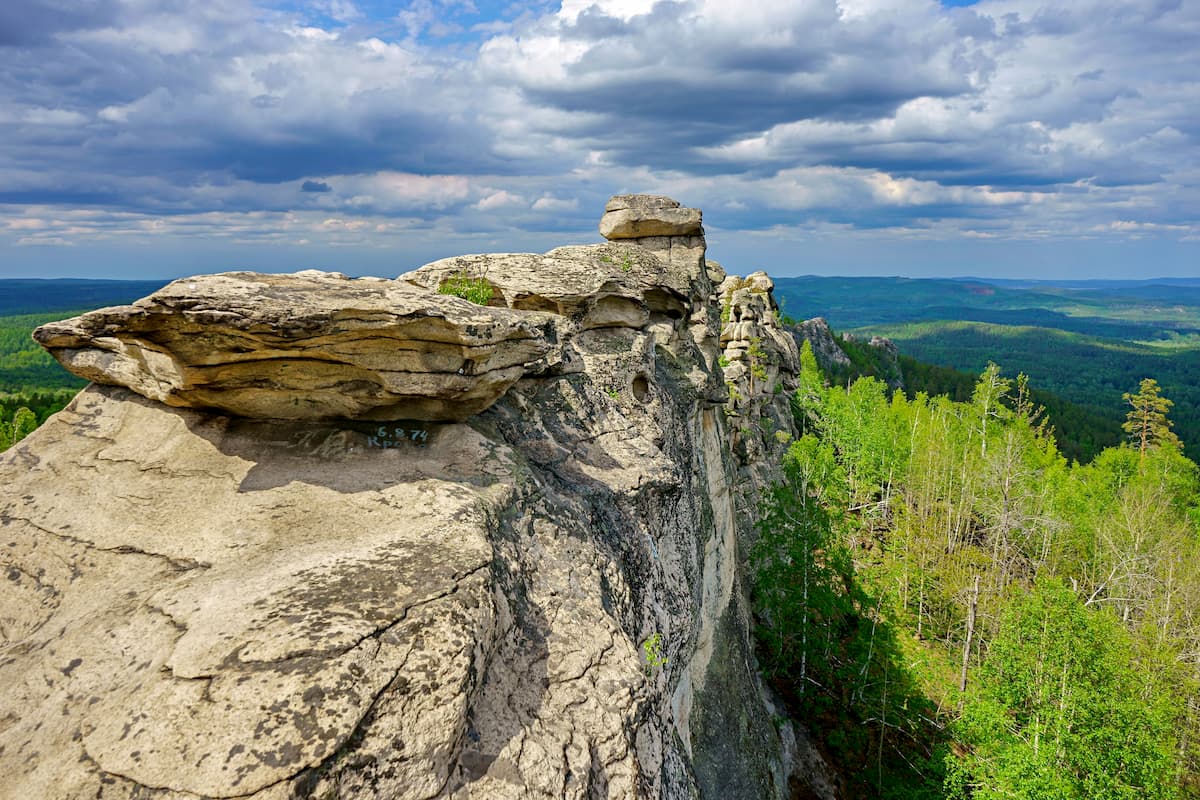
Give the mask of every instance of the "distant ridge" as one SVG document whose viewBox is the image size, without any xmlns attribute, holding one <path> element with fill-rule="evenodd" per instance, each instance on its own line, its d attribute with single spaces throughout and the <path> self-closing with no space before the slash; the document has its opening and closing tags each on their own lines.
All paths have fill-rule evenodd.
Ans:
<svg viewBox="0 0 1200 800">
<path fill-rule="evenodd" d="M 986 278 L 982 277 L 964 276 L 948 279 L 966 282 L 979 282 L 1014 288 L 1047 288 L 1088 289 L 1101 291 L 1156 286 L 1172 286 L 1200 288 L 1200 277 L 1165 277 L 1133 280 L 1105 279 L 1074 280 Z"/>
<path fill-rule="evenodd" d="M 153 292 L 167 284 L 170 280 L 117 280 L 56 278 L 52 279 L 21 279 L 0 279 L 0 316 L 89 309 L 112 305 L 123 305 Z"/>
</svg>

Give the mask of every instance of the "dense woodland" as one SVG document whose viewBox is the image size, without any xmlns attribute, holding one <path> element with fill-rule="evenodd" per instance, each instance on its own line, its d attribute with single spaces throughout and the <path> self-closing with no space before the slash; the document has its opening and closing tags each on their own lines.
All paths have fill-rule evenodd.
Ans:
<svg viewBox="0 0 1200 800">
<path fill-rule="evenodd" d="M 1117 342 L 1046 328 L 1010 327 L 959 321 L 911 324 L 873 330 L 894 340 L 907 355 L 926 363 L 944 365 L 977 373 L 990 361 L 1019 365 L 1035 385 L 1070 401 L 1095 418 L 1106 419 L 1112 428 L 1120 424 L 1121 395 L 1147 374 L 1154 376 L 1174 402 L 1178 428 L 1193 457 L 1200 456 L 1200 402 L 1200 349 L 1188 340 L 1176 347 Z"/>
<path fill-rule="evenodd" d="M 70 314 L 57 313 L 0 317 L 0 452 L 24 437 L 54 413 L 63 408 L 86 382 L 63 369 L 51 356 L 30 338 L 31 331 L 38 325 Z"/>
<path fill-rule="evenodd" d="M 119 281 L 80 279 L 7 279 L 0 282 L 0 348 L 0 452 L 19 441 L 54 413 L 62 409 L 87 382 L 68 372 L 31 338 L 32 331 L 41 324 L 70 317 L 96 307 L 128 303 L 161 287 L 164 281 Z"/>
<path fill-rule="evenodd" d="M 1010 381 L 992 364 L 978 377 L 968 399 L 889 392 L 871 376 L 831 387 L 806 346 L 795 408 L 803 436 L 790 444 L 782 464 L 787 479 L 767 496 L 755 556 L 761 659 L 769 678 L 825 748 L 853 796 L 952 798 L 1178 798 L 1200 796 L 1200 473 L 1170 432 L 1169 405 L 1152 380 L 1128 387 L 1126 443 L 1103 450 L 1088 463 L 1071 463 L 1061 453 L 1023 377 Z"/>
<path fill-rule="evenodd" d="M 960 401 L 970 394 L 970 384 L 944 370 L 962 370 L 976 377 L 990 361 L 1028 374 L 1037 402 L 1047 408 L 1061 450 L 1071 459 L 1090 460 L 1103 448 L 1117 443 L 1123 413 L 1121 395 L 1146 375 L 1153 375 L 1176 404 L 1173 413 L 1188 456 L 1200 459 L 1200 358 L 1200 279 L 1159 279 L 1147 281 L 1016 281 L 964 279 L 809 277 L 776 279 L 776 294 L 785 310 L 803 317 L 824 316 L 833 327 L 867 338 L 875 334 L 891 338 L 905 355 L 931 367 L 905 368 L 906 388 L 934 394 L 951 391 Z"/>
<path fill-rule="evenodd" d="M 955 401 L 970 400 L 979 374 L 927 363 L 900 353 L 894 357 L 883 349 L 869 345 L 855 338 L 835 335 L 834 342 L 849 359 L 848 366 L 826 365 L 826 378 L 831 385 L 848 386 L 860 377 L 875 377 L 892 387 L 903 389 L 911 400 L 921 393 L 931 396 L 944 395 Z M 1032 403 L 1044 409 L 1049 428 L 1062 454 L 1072 461 L 1089 461 L 1105 448 L 1116 445 L 1122 440 L 1121 422 L 1123 411 L 1119 399 L 1104 407 L 1085 407 L 1042 389 L 1029 386 L 1028 390 Z"/>
</svg>

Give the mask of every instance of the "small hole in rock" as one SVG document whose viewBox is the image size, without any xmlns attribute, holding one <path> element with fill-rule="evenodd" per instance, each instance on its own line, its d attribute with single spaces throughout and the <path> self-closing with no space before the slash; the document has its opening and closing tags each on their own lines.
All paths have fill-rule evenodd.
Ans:
<svg viewBox="0 0 1200 800">
<path fill-rule="evenodd" d="M 648 379 L 643 375 L 638 375 L 633 380 L 631 389 L 634 396 L 638 402 L 644 403 L 648 401 L 650 396 Z"/>
</svg>

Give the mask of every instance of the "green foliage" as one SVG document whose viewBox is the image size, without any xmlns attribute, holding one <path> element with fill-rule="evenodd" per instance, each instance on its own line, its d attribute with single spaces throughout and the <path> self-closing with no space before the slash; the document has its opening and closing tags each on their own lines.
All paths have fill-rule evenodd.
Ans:
<svg viewBox="0 0 1200 800">
<path fill-rule="evenodd" d="M 1200 383 L 1193 377 L 1200 372 L 1200 286 L 1139 283 L 1015 286 L 967 280 L 915 280 L 899 278 L 777 278 L 775 296 L 806 316 L 824 316 L 834 327 L 890 337 L 912 359 L 977 375 L 989 361 L 1018 366 L 1029 375 L 1031 384 L 1060 398 L 1056 404 L 1043 395 L 1034 400 L 1046 408 L 1065 456 L 1085 462 L 1122 439 L 1122 393 L 1146 375 L 1154 375 L 1174 404 L 1175 431 L 1188 446 L 1191 458 L 1200 457 Z M 947 386 L 943 375 L 914 376 L 912 366 L 902 359 L 907 390 L 931 395 L 960 390 L 962 385 Z M 848 349 L 854 368 L 848 375 L 830 374 L 833 384 L 844 385 L 860 375 L 875 374 Z"/>
<path fill-rule="evenodd" d="M 1014 326 L 1035 326 L 1115 339 L 1172 341 L 1200 328 L 1200 288 L 1177 286 L 1097 286 L 1091 291 L 1055 286 L 1017 287 L 954 279 L 863 278 L 808 276 L 801 278 L 775 278 L 775 295 L 790 308 L 801 309 L 803 316 L 824 316 L 836 328 L 874 327 L 896 323 L 938 320 L 958 320 Z"/>
<path fill-rule="evenodd" d="M 1162 697 L 1145 698 L 1137 675 L 1129 669 L 1134 659 L 1131 637 L 1111 614 L 1090 612 L 1061 580 L 1038 580 L 1029 595 L 1017 598 L 1005 611 L 1000 627 L 979 670 L 978 688 L 971 692 L 955 728 L 967 752 L 948 780 L 949 797 L 981 800 L 1063 798 L 1129 798 L 1171 798 L 1179 796 L 1172 756 L 1176 745 L 1171 729 L 1171 714 Z"/>
<path fill-rule="evenodd" d="M 655 632 L 644 641 L 642 645 L 643 656 L 646 663 L 645 671 L 648 677 L 668 664 L 669 660 L 664 654 L 664 641 L 661 633 Z"/>
<path fill-rule="evenodd" d="M 1200 346 L 1167 351 L 1143 344 L 1099 338 L 1043 328 L 1019 328 L 964 322 L 937 322 L 871 329 L 894 340 L 906 354 L 922 361 L 977 373 L 990 361 L 1020 365 L 1033 385 L 1062 397 L 1090 416 L 1106 419 L 1110 428 L 1118 429 L 1124 418 L 1122 393 L 1149 373 L 1155 376 L 1164 393 L 1174 401 L 1175 431 L 1188 447 L 1200 448 L 1200 383 L 1194 379 L 1200 372 Z M 1188 452 L 1193 457 L 1200 456 L 1194 449 Z"/>
<path fill-rule="evenodd" d="M 34 431 L 45 417 L 40 418 L 35 412 L 25 405 L 15 405 L 15 408 L 8 405 L 12 400 L 0 400 L 0 452 L 16 444 Z M 51 412 L 47 409 L 46 417 Z"/>
<path fill-rule="evenodd" d="M 834 342 L 850 361 L 850 366 L 837 368 L 830 372 L 830 382 L 835 385 L 847 385 L 860 377 L 875 377 L 889 385 L 899 385 L 903 378 L 899 364 L 884 348 L 873 346 L 848 336 L 834 336 Z"/>
<path fill-rule="evenodd" d="M 1200 587 L 1200 470 L 1175 447 L 1109 447 L 1088 464 L 1069 464 L 1061 455 L 1024 376 L 1011 379 L 990 363 L 960 398 L 891 395 L 880 381 L 864 377 L 845 387 L 828 387 L 805 347 L 795 407 L 805 435 L 790 445 L 781 467 L 785 480 L 763 499 L 761 533 L 753 555 L 762 663 L 794 715 L 826 734 L 828 753 L 857 796 L 895 795 L 967 798 L 1169 798 L 1200 788 Z"/>
<path fill-rule="evenodd" d="M 1181 443 L 1178 436 L 1171 430 L 1173 424 L 1167 415 L 1173 405 L 1172 401 L 1160 395 L 1160 388 L 1154 379 L 1146 378 L 1141 381 L 1139 391 L 1135 394 L 1125 393 L 1122 398 L 1132 407 L 1122 428 L 1138 447 L 1140 453 L 1144 454 L 1148 448 L 1165 446 L 1180 447 Z"/>
<path fill-rule="evenodd" d="M 452 275 L 442 281 L 437 289 L 440 294 L 456 296 L 476 304 L 485 306 L 489 304 L 494 294 L 494 287 L 483 277 L 473 278 L 464 272 L 460 272 Z"/>
<path fill-rule="evenodd" d="M 40 325 L 73 314 L 68 312 L 0 317 L 0 451 L 9 447 L 54 413 L 62 409 L 87 382 L 69 373 L 31 338 L 32 330 Z"/>
<path fill-rule="evenodd" d="M 1035 405 L 1045 409 L 1049 429 L 1064 456 L 1073 460 L 1082 462 L 1091 461 L 1102 449 L 1117 445 L 1122 438 L 1117 408 L 1112 408 L 1100 413 L 1063 399 L 1059 396 L 1036 388 L 1029 388 L 1029 400 Z M 928 396 L 945 395 L 952 400 L 961 402 L 970 400 L 978 376 L 970 373 L 930 364 L 902 355 L 899 360 L 903 374 L 906 393 L 911 400 L 922 393 Z"/>
<path fill-rule="evenodd" d="M 69 373 L 31 338 L 32 331 L 41 324 L 71 316 L 75 312 L 62 312 L 0 317 L 0 398 L 8 395 L 69 388 L 79 389 L 86 385 L 86 381 Z"/>
<path fill-rule="evenodd" d="M 766 369 L 767 361 L 767 355 L 762 346 L 762 339 L 759 337 L 754 337 L 750 340 L 750 344 L 746 354 L 752 379 L 751 386 L 751 390 L 753 393 L 753 381 L 765 382 L 768 378 L 768 374 Z"/>
<path fill-rule="evenodd" d="M 931 703 L 922 696 L 900 650 L 893 628 L 879 616 L 880 599 L 867 593 L 858 582 L 850 552 L 842 538 L 848 489 L 846 476 L 831 447 L 809 434 L 792 443 L 783 462 L 785 481 L 768 492 L 763 504 L 759 539 L 751 556 L 756 570 L 756 606 L 762 621 L 757 628 L 764 670 L 798 715 L 825 734 L 825 741 L 850 778 L 856 796 L 920 798 L 937 796 L 942 758 L 937 727 L 928 723 L 935 713 Z"/>
<path fill-rule="evenodd" d="M 793 399 L 793 410 L 798 428 L 803 432 L 814 430 L 819 418 L 820 410 L 825 402 L 827 391 L 824 378 L 817 364 L 810 341 L 806 340 L 802 343 L 800 355 L 800 371 L 797 389 Z"/>
</svg>

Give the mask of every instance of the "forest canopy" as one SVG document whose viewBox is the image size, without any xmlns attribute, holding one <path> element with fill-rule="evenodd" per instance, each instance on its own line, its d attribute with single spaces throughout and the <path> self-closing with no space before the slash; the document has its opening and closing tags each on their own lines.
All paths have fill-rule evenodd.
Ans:
<svg viewBox="0 0 1200 800">
<path fill-rule="evenodd" d="M 1200 471 L 1168 437 L 1137 438 L 1103 450 L 1089 463 L 1068 463 L 1022 378 L 1010 381 L 992 364 L 978 377 L 969 400 L 887 391 L 885 384 L 866 376 L 846 386 L 829 386 L 806 345 L 795 407 L 802 436 L 790 445 L 782 465 L 785 480 L 764 499 L 762 533 L 754 554 L 759 641 L 764 668 L 795 714 L 825 735 L 828 758 L 838 765 L 852 796 L 968 798 L 1174 798 L 1200 796 L 1200 508 Z"/>
</svg>

